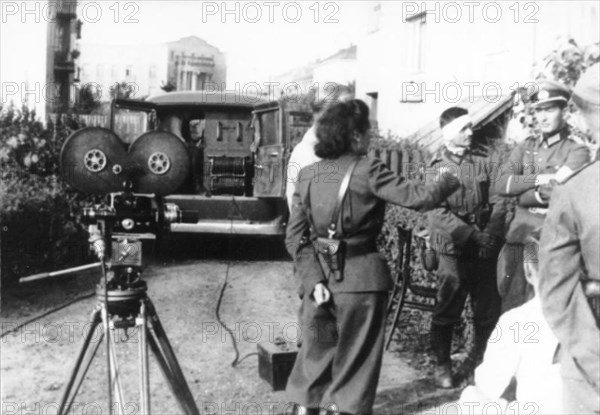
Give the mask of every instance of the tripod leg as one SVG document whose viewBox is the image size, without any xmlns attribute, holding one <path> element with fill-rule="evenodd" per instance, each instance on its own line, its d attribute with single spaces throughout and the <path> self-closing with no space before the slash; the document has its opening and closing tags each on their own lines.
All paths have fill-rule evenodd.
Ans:
<svg viewBox="0 0 600 415">
<path fill-rule="evenodd" d="M 140 317 L 135 321 L 138 328 L 139 338 L 140 377 L 140 384 L 141 398 L 140 407 L 143 414 L 150 414 L 150 403 L 149 380 L 148 344 L 147 341 L 147 322 L 145 301 L 142 300 L 140 307 Z"/>
<path fill-rule="evenodd" d="M 110 343 L 111 365 L 110 369 L 111 371 L 112 385 L 112 389 L 115 393 L 120 406 L 119 408 L 122 409 L 122 406 L 125 401 L 123 398 L 123 392 L 121 387 L 119 373 L 119 369 L 114 341 Z M 119 412 L 120 413 L 124 412 L 121 409 Z"/>
<path fill-rule="evenodd" d="M 148 343 L 152 352 L 155 356 L 163 375 L 167 381 L 167 384 L 172 394 L 176 399 L 179 406 L 183 413 L 188 414 L 199 414 L 199 413 L 192 398 L 184 393 L 184 389 L 187 388 L 187 384 L 176 377 L 171 368 L 168 359 L 164 354 L 155 333 L 150 332 L 148 338 Z"/>
<path fill-rule="evenodd" d="M 88 349 L 89 345 L 90 345 L 93 334 L 101 321 L 100 313 L 102 308 L 98 307 L 92 313 L 90 321 L 90 328 L 85 337 L 79 354 L 66 387 L 63 394 L 59 408 L 58 414 L 63 414 L 68 412 L 88 370 L 95 354 L 99 347 L 103 334 L 92 349 Z M 83 363 L 84 370 L 80 372 Z"/>
<path fill-rule="evenodd" d="M 153 335 L 150 336 L 151 342 L 151 346 L 161 366 L 165 365 L 170 369 L 167 371 L 163 370 L 168 381 L 174 385 L 170 386 L 172 390 L 176 387 L 180 404 L 187 414 L 193 415 L 200 414 L 180 367 L 176 357 L 150 298 L 146 298 L 146 303 L 150 324 L 153 330 Z M 155 347 L 161 353 L 156 353 Z M 153 342 L 157 343 L 152 347 Z M 160 362 L 164 358 L 164 363 Z"/>
</svg>

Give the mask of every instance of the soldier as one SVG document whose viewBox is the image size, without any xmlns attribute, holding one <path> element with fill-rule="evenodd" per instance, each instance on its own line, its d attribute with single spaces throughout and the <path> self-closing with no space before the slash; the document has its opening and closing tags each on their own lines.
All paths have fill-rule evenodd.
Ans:
<svg viewBox="0 0 600 415">
<path fill-rule="evenodd" d="M 481 360 L 489 337 L 500 315 L 500 298 L 497 291 L 495 274 L 497 257 L 504 231 L 506 208 L 505 199 L 489 191 L 500 166 L 500 153 L 482 140 L 472 140 L 471 122 L 467 110 L 453 106 L 442 113 L 440 119 L 445 144 L 434 157 L 430 167 L 453 166 L 459 172 L 460 186 L 445 202 L 443 207 L 431 211 L 428 215 L 431 247 L 436 251 L 439 262 L 437 272 L 440 282 L 436 306 L 433 313 L 430 336 L 432 348 L 437 360 L 435 375 L 436 384 L 444 389 L 452 387 L 450 350 L 454 325 L 460 322 L 467 294 L 471 296 L 473 306 L 475 339 L 467 364 L 462 368 L 467 376 Z"/>
<path fill-rule="evenodd" d="M 579 138 L 573 135 L 564 118 L 570 94 L 569 90 L 559 82 L 544 80 L 539 83 L 537 92 L 532 95 L 532 106 L 542 136 L 531 136 L 515 147 L 503 168 L 495 187 L 496 192 L 504 196 L 518 198 L 515 215 L 510 224 L 506 237 L 506 242 L 499 256 L 497 273 L 498 283 L 498 290 L 502 299 L 502 312 L 521 305 L 531 298 L 533 294 L 524 277 L 523 260 L 523 246 L 525 238 L 534 230 L 542 226 L 547 210 L 552 188 L 551 179 L 562 180 L 590 160 L 590 151 Z"/>
<path fill-rule="evenodd" d="M 600 219 L 598 213 L 600 209 L 600 166 L 597 160 L 574 173 L 563 185 L 557 185 L 542 233 L 540 253 L 540 269 L 541 273 L 540 292 L 544 314 L 560 345 L 557 354 L 561 364 L 565 413 L 574 414 L 600 413 L 600 268 L 598 253 L 600 249 Z M 599 64 L 588 69 L 579 81 L 573 95 L 573 100 L 579 109 L 595 143 L 600 141 L 600 83 Z"/>
</svg>

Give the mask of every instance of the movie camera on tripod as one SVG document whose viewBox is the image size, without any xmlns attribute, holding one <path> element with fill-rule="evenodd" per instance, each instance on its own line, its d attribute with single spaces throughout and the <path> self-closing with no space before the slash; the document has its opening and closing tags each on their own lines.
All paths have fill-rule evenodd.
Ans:
<svg viewBox="0 0 600 415">
<path fill-rule="evenodd" d="M 182 211 L 174 204 L 165 202 L 162 197 L 176 190 L 188 175 L 190 163 L 185 143 L 175 135 L 164 131 L 153 131 L 143 134 L 127 147 L 112 130 L 99 127 L 87 127 L 73 133 L 66 141 L 61 151 L 60 162 L 62 178 L 81 192 L 106 195 L 106 202 L 82 210 L 82 220 L 88 227 L 90 247 L 100 262 L 77 268 L 22 278 L 22 282 L 98 267 L 102 268 L 102 278 L 96 289 L 98 303 L 91 317 L 91 324 L 62 397 L 58 414 L 68 414 L 95 355 L 102 341 L 91 342 L 98 325 L 103 325 L 102 337 L 106 346 L 108 382 L 108 407 L 112 413 L 114 403 L 125 404 L 114 342 L 111 338 L 115 330 L 139 329 L 139 368 L 140 412 L 150 414 L 148 345 L 155 356 L 171 390 L 184 414 L 199 414 L 198 409 L 157 313 L 147 293 L 147 286 L 142 277 L 142 240 L 155 239 L 157 235 L 168 230 L 171 223 L 197 220 L 194 214 Z"/>
</svg>

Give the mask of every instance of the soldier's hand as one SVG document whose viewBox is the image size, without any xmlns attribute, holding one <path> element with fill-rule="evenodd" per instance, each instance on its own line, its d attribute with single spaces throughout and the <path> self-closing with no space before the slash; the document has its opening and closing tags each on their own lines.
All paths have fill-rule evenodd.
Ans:
<svg viewBox="0 0 600 415">
<path fill-rule="evenodd" d="M 478 247 L 478 257 L 485 259 L 495 259 L 498 255 L 501 244 L 500 239 L 495 236 L 486 232 L 476 231 L 473 234 L 472 238 L 475 243 Z"/>
<path fill-rule="evenodd" d="M 557 182 L 553 181 L 549 183 L 538 187 L 537 192 L 540 197 L 544 202 L 548 203 L 550 199 L 556 183 Z"/>
<path fill-rule="evenodd" d="M 545 185 L 550 183 L 551 181 L 555 179 L 555 174 L 538 174 L 535 180 L 536 185 L 539 186 Z"/>
<path fill-rule="evenodd" d="M 331 298 L 331 294 L 327 287 L 322 283 L 317 283 L 314 288 L 312 295 L 314 300 L 314 302 L 317 307 L 328 302 Z"/>
<path fill-rule="evenodd" d="M 471 238 L 476 245 L 481 248 L 493 248 L 496 244 L 496 238 L 488 233 L 480 231 L 476 231 L 472 234 Z"/>
</svg>

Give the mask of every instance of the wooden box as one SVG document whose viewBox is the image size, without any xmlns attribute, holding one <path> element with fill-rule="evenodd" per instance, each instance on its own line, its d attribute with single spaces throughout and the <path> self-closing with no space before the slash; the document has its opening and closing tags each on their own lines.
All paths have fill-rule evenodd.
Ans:
<svg viewBox="0 0 600 415">
<path fill-rule="evenodd" d="M 258 351 L 258 362 L 259 376 L 270 384 L 274 391 L 284 390 L 286 386 L 288 378 L 291 372 L 297 356 L 297 349 L 296 344 L 263 342 L 257 345 Z"/>
</svg>

